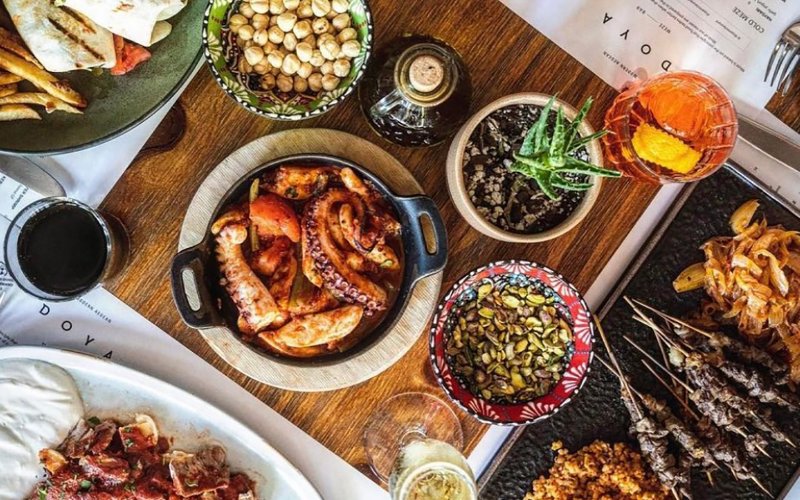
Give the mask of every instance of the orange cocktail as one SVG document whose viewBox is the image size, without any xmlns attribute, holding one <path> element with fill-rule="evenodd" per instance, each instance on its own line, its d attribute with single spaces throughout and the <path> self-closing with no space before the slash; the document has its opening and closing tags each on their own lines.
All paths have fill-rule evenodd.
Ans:
<svg viewBox="0 0 800 500">
<path fill-rule="evenodd" d="M 726 162 L 735 144 L 738 129 L 736 113 L 732 101 L 724 89 L 711 78 L 696 72 L 683 71 L 663 74 L 642 82 L 634 82 L 617 97 L 605 118 L 605 128 L 610 131 L 603 139 L 606 161 L 626 175 L 643 181 L 657 183 L 695 181 L 712 174 Z"/>
</svg>

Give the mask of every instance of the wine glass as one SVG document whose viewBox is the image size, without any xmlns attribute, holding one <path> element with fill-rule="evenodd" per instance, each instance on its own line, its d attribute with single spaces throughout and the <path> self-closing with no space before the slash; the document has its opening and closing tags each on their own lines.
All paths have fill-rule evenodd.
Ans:
<svg viewBox="0 0 800 500">
<path fill-rule="evenodd" d="M 397 395 L 387 400 L 373 413 L 364 430 L 364 443 L 368 460 L 373 472 L 384 482 L 388 482 L 388 488 L 393 500 L 477 500 L 477 489 L 473 473 L 460 451 L 463 445 L 463 437 L 460 423 L 452 410 L 440 398 L 424 393 L 410 392 Z"/>
</svg>

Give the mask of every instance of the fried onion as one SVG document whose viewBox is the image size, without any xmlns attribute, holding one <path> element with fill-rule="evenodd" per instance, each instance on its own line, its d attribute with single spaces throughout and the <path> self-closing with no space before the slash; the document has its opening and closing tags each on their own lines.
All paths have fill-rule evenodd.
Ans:
<svg viewBox="0 0 800 500">
<path fill-rule="evenodd" d="M 703 265 L 705 272 L 704 287 L 722 318 L 735 320 L 740 333 L 752 341 L 764 342 L 781 348 L 785 353 L 792 368 L 792 380 L 800 383 L 800 289 L 800 232 L 787 230 L 780 226 L 768 226 L 766 219 L 752 222 L 759 204 L 756 200 L 750 200 L 737 209 L 731 217 L 730 224 L 735 234 L 730 237 L 715 237 L 702 246 L 706 259 Z"/>
</svg>

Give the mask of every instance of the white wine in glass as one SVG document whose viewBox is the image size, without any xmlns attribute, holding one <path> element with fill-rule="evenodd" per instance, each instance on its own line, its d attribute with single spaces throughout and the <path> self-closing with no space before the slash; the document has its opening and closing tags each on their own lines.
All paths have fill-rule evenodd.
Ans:
<svg viewBox="0 0 800 500">
<path fill-rule="evenodd" d="M 463 441 L 460 423 L 451 409 L 438 398 L 425 393 L 406 393 L 390 398 L 373 414 L 364 431 L 365 449 L 372 469 L 381 480 L 388 481 L 388 488 L 393 500 L 477 500 L 477 489 L 473 473 L 460 451 Z"/>
<path fill-rule="evenodd" d="M 422 439 L 405 445 L 399 455 L 389 479 L 389 490 L 393 499 L 398 500 L 473 500 L 477 498 L 475 482 L 471 469 L 460 452 L 447 443 L 431 439 Z"/>
</svg>

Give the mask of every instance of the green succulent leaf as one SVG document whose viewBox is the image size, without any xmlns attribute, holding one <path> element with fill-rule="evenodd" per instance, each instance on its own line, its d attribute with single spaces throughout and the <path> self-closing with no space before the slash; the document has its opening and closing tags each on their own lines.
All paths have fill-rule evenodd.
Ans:
<svg viewBox="0 0 800 500">
<path fill-rule="evenodd" d="M 551 199 L 556 200 L 561 197 L 555 192 L 552 182 L 553 173 L 550 171 L 538 171 L 534 177 L 537 182 L 543 193 Z"/>
<path fill-rule="evenodd" d="M 555 124 L 549 151 L 550 160 L 550 164 L 555 167 L 559 167 L 563 166 L 566 160 L 565 153 L 566 139 L 563 110 L 560 107 L 557 112 Z"/>
<path fill-rule="evenodd" d="M 526 133 L 519 151 L 513 154 L 515 161 L 509 166 L 509 170 L 535 181 L 543 193 L 551 199 L 558 200 L 559 196 L 556 190 L 569 191 L 585 191 L 591 188 L 594 184 L 590 182 L 576 182 L 567 178 L 562 174 L 573 173 L 587 176 L 620 177 L 621 173 L 615 170 L 606 169 L 571 156 L 572 153 L 606 134 L 605 129 L 585 137 L 580 137 L 579 126 L 585 119 L 593 103 L 593 98 L 586 99 L 574 120 L 570 121 L 566 119 L 562 108 L 558 108 L 552 130 L 547 125 L 556 99 L 554 95 L 543 108 L 537 120 Z"/>
<path fill-rule="evenodd" d="M 508 168 L 509 172 L 519 173 L 525 175 L 530 175 L 530 167 L 520 161 L 514 161 Z"/>
<path fill-rule="evenodd" d="M 621 175 L 620 171 L 602 168 L 585 161 L 570 157 L 567 157 L 565 165 L 557 170 L 560 173 L 572 173 L 583 174 L 606 177 L 620 177 Z"/>
<path fill-rule="evenodd" d="M 533 128 L 535 129 L 534 136 L 534 146 L 533 150 L 537 151 L 549 148 L 549 139 L 546 134 L 548 121 L 551 110 L 555 101 L 555 96 L 552 96 L 543 109 L 541 110 L 539 118 Z"/>
<path fill-rule="evenodd" d="M 585 146 L 594 140 L 601 138 L 609 132 L 606 130 L 601 130 L 590 135 L 585 137 L 581 137 L 579 140 L 575 141 L 568 146 L 567 153 L 572 153 Z"/>
<path fill-rule="evenodd" d="M 513 154 L 516 161 L 515 163 L 520 163 L 526 166 L 528 170 L 534 170 L 551 171 L 552 168 L 547 161 L 547 156 L 542 155 L 535 157 L 522 156 L 518 154 Z M 512 168 L 514 165 L 512 163 Z"/>
<path fill-rule="evenodd" d="M 578 137 L 580 125 L 586 117 L 593 104 L 593 98 L 589 96 L 583 104 L 575 118 L 571 121 L 567 131 L 566 150 L 569 151 L 573 142 Z"/>
<path fill-rule="evenodd" d="M 538 129 L 538 123 L 533 126 L 529 128 L 522 143 L 519 150 L 519 154 L 525 156 L 531 156 L 540 148 L 536 148 L 535 144 L 536 136 Z"/>
<path fill-rule="evenodd" d="M 574 182 L 566 179 L 560 175 L 557 174 L 552 176 L 551 181 L 552 186 L 563 190 L 574 191 L 586 191 L 593 187 L 594 184 L 590 183 L 584 183 Z"/>
</svg>

